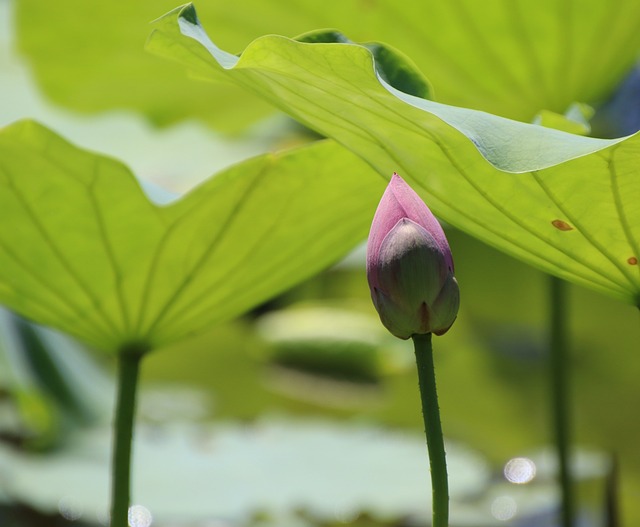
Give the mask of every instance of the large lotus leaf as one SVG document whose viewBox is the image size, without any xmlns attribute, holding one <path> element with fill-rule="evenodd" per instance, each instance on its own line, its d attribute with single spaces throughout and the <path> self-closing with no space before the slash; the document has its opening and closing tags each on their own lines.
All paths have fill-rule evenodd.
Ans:
<svg viewBox="0 0 640 527">
<path fill-rule="evenodd" d="M 232 2 L 203 2 L 200 7 L 203 22 L 215 31 L 217 43 L 236 52 L 263 34 L 295 35 L 321 27 L 337 28 L 357 41 L 384 41 L 406 52 L 431 79 L 439 101 L 479 109 L 529 122 L 543 108 L 562 113 L 572 101 L 597 102 L 607 95 L 631 67 L 640 48 L 640 4 L 634 0 L 584 0 L 570 2 L 551 0 L 449 0 L 353 0 L 325 4 L 310 0 L 244 0 Z M 113 0 L 108 2 L 16 0 L 19 45 L 30 61 L 43 89 L 58 102 L 75 109 L 93 111 L 116 107 L 139 108 L 160 123 L 190 115 L 205 118 L 226 129 L 237 128 L 266 111 L 243 94 L 225 87 L 200 87 L 188 82 L 173 68 L 164 67 L 140 51 L 148 21 L 175 5 L 169 0 Z M 216 95 L 204 102 L 207 88 Z"/>
<path fill-rule="evenodd" d="M 186 63 L 200 74 L 223 76 L 254 91 L 319 132 L 332 137 L 368 161 L 379 173 L 388 177 L 394 170 L 400 172 L 422 195 L 437 214 L 454 225 L 484 241 L 549 272 L 632 303 L 640 304 L 640 164 L 640 135 L 614 140 L 594 139 L 514 121 L 481 112 L 447 106 L 403 93 L 383 80 L 390 64 L 377 63 L 368 48 L 351 43 L 317 43 L 323 38 L 346 41 L 332 34 L 316 35 L 316 43 L 300 42 L 278 36 L 267 36 L 254 41 L 239 58 L 216 48 L 198 23 L 192 5 L 174 11 L 159 21 L 149 43 L 151 50 Z M 397 66 L 392 71 L 407 71 L 411 65 L 391 53 Z"/>
<path fill-rule="evenodd" d="M 204 183 L 175 203 L 161 207 L 150 202 L 126 167 L 116 161 L 74 147 L 49 130 L 31 121 L 22 121 L 0 131 L 0 301 L 21 314 L 74 335 L 99 348 L 111 351 L 136 341 L 154 347 L 176 341 L 211 324 L 236 315 L 329 265 L 366 236 L 372 212 L 385 184 L 358 158 L 330 140 L 280 155 L 266 155 L 238 164 Z"/>
<path fill-rule="evenodd" d="M 218 85 L 213 88 L 190 80 L 178 67 L 173 68 L 144 52 L 144 45 L 149 29 L 149 24 L 158 14 L 175 6 L 175 1 L 159 0 L 96 2 L 65 0 L 55 3 L 26 0 L 16 0 L 16 14 L 18 47 L 32 67 L 40 88 L 56 103 L 76 111 L 93 112 L 124 108 L 139 111 L 157 125 L 166 125 L 187 118 L 199 118 L 226 132 L 236 133 L 262 116 L 268 115 L 272 110 L 260 100 L 230 86 Z M 212 105 L 210 95 L 212 88 L 217 94 L 221 103 Z"/>
</svg>

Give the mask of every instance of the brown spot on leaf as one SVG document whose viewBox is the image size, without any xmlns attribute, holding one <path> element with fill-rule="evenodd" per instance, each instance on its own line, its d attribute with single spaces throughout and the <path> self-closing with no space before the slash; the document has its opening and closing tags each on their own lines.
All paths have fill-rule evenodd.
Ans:
<svg viewBox="0 0 640 527">
<path fill-rule="evenodd" d="M 633 257 L 628 258 L 627 263 L 631 265 L 636 265 L 638 264 L 638 260 L 635 256 L 631 256 Z"/>
<path fill-rule="evenodd" d="M 564 231 L 568 231 L 573 230 L 573 227 L 563 220 L 557 219 L 551 222 L 553 226 L 559 230 Z"/>
</svg>

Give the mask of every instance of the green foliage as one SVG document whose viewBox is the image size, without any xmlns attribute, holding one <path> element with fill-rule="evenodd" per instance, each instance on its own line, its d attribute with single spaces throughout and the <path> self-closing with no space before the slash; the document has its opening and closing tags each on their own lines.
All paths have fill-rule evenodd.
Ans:
<svg viewBox="0 0 640 527">
<path fill-rule="evenodd" d="M 427 72 L 440 102 L 474 108 L 529 122 L 540 110 L 546 109 L 561 113 L 574 101 L 593 103 L 604 99 L 635 61 L 640 44 L 640 34 L 636 27 L 640 8 L 634 0 L 563 2 L 548 0 L 477 1 L 363 0 L 326 5 L 310 0 L 245 0 L 241 2 L 200 2 L 202 21 L 216 33 L 216 41 L 226 49 L 238 51 L 263 34 L 295 35 L 322 27 L 337 28 L 357 41 L 376 40 L 386 42 L 410 55 L 422 71 Z M 147 23 L 176 4 L 170 0 L 115 0 L 98 4 L 74 0 L 43 2 L 36 0 L 17 0 L 19 46 L 31 62 L 41 86 L 55 101 L 76 110 L 93 111 L 125 107 L 140 110 L 158 123 L 166 123 L 194 115 L 224 130 L 237 130 L 270 111 L 263 103 L 225 85 L 203 86 L 188 82 L 177 68 L 169 67 L 141 52 Z"/>
<path fill-rule="evenodd" d="M 182 10 L 181 35 L 174 15 L 158 23 L 151 47 L 188 64 L 196 75 L 226 84 L 197 84 L 140 49 L 148 21 L 170 5 L 167 0 L 83 5 L 79 0 L 60 0 L 54 4 L 17 0 L 19 48 L 26 53 L 45 92 L 57 102 L 85 112 L 124 107 L 138 109 L 160 125 L 195 115 L 227 131 L 236 131 L 270 111 L 259 96 L 334 140 L 293 152 L 251 160 L 224 172 L 175 204 L 163 208 L 149 203 L 126 168 L 114 161 L 79 150 L 34 123 L 20 123 L 0 132 L 0 302 L 111 352 L 129 343 L 163 347 L 237 314 L 323 268 L 363 237 L 384 182 L 394 169 L 400 171 L 442 217 L 483 240 L 538 267 L 631 303 L 640 303 L 638 138 L 599 142 L 425 101 L 434 94 L 441 101 L 528 121 L 537 115 L 539 124 L 577 134 L 589 133 L 585 114 L 562 115 L 573 101 L 600 102 L 630 67 L 640 45 L 635 1 L 564 3 L 545 0 L 421 2 L 417 1 L 361 0 L 328 6 L 307 0 L 262 2 L 204 3 L 202 20 L 215 29 L 216 42 L 235 52 L 263 33 L 297 34 L 318 27 L 337 27 L 356 40 L 382 39 L 409 54 L 415 64 L 386 44 L 355 45 L 335 29 L 310 33 L 296 42 L 280 37 L 260 38 L 239 59 L 211 45 L 191 10 Z M 443 387 L 452 434 L 478 443 L 499 462 L 510 451 L 544 440 L 531 393 L 540 376 L 530 364 L 518 364 L 518 375 L 513 375 L 515 357 L 492 357 L 489 350 L 507 348 L 516 356 L 525 339 L 500 347 L 490 339 L 502 333 L 518 302 L 529 319 L 539 287 L 508 275 L 492 258 L 469 258 L 457 270 L 476 274 L 476 292 L 465 286 L 466 320 L 495 316 L 493 323 L 481 320 L 487 343 L 465 334 L 465 325 L 444 345 L 455 353 L 442 353 Z M 219 338 L 201 344 L 186 381 L 199 376 L 204 386 L 216 385 L 216 401 L 227 415 L 251 414 L 250 408 L 272 411 L 277 398 L 264 387 L 254 363 L 242 374 L 238 351 L 248 344 L 244 327 L 227 351 Z M 630 443 L 627 459 L 633 464 L 635 422 L 612 412 L 621 391 L 634 398 L 634 362 L 589 350 L 582 401 L 594 419 L 588 434 L 607 449 Z M 378 369 L 367 346 L 321 346 L 311 340 L 305 354 L 286 341 L 276 352 L 275 361 L 332 371 L 337 362 L 349 374 L 364 372 L 377 380 Z M 383 378 L 388 403 L 371 412 L 394 424 L 415 423 L 414 378 Z M 594 317 L 581 334 L 604 335 L 609 347 L 624 356 L 614 304 L 604 317 Z M 16 391 L 16 398 L 34 431 L 52 429 L 51 410 Z M 47 374 L 61 402 L 70 398 L 46 354 L 35 346 L 42 374 Z M 173 382 L 186 365 L 190 347 L 179 343 L 165 371 Z M 225 395 L 244 409 L 224 410 Z M 228 81 L 258 93 L 251 100 Z M 513 297 L 497 303 L 501 288 Z M 415 66 L 428 73 L 435 92 Z M 469 386 L 483 397 L 469 397 Z M 297 412 L 309 409 L 294 402 Z M 25 341 L 33 336 L 26 325 Z"/>
<path fill-rule="evenodd" d="M 90 3 L 74 0 L 62 0 L 56 3 L 45 3 L 29 0 L 17 0 L 16 5 L 18 48 L 30 62 L 39 85 L 54 102 L 77 111 L 94 112 L 124 108 L 136 110 L 158 125 L 167 125 L 188 117 L 197 117 L 224 131 L 236 132 L 271 110 L 265 104 L 229 86 L 220 85 L 212 87 L 189 80 L 179 68 L 172 67 L 144 52 L 143 46 L 148 33 L 149 24 L 158 14 L 175 6 L 175 2 L 166 0 L 123 1 Z M 220 104 L 211 104 L 209 97 L 212 89 L 220 98 Z"/>
<path fill-rule="evenodd" d="M 225 78 L 250 89 L 314 129 L 338 141 L 370 163 L 381 174 L 388 177 L 396 170 L 422 195 L 434 212 L 450 223 L 480 239 L 543 270 L 634 304 L 640 304 L 640 232 L 640 175 L 637 160 L 640 147 L 640 135 L 618 140 L 599 140 L 514 121 L 472 110 L 447 106 L 405 94 L 376 76 L 376 62 L 367 48 L 350 43 L 304 43 L 278 36 L 267 36 L 252 42 L 239 59 L 217 48 L 198 24 L 193 6 L 185 6 L 159 20 L 148 44 L 151 50 L 182 62 L 200 74 Z"/>
<path fill-rule="evenodd" d="M 0 249 L 0 301 L 25 316 L 67 332 L 96 347 L 113 352 L 128 344 L 139 342 L 154 348 L 183 338 L 221 320 L 231 318 L 332 263 L 366 236 L 370 216 L 383 188 L 383 180 L 372 177 L 372 170 L 349 152 L 329 141 L 279 155 L 263 155 L 228 169 L 169 206 L 157 206 L 147 199 L 131 173 L 119 162 L 74 147 L 49 130 L 31 121 L 22 121 L 0 131 Z"/>
<path fill-rule="evenodd" d="M 48 449 L 56 445 L 79 425 L 92 424 L 99 413 L 97 401 L 102 400 L 107 383 L 103 375 L 78 346 L 68 339 L 45 328 L 30 324 L 5 309 L 0 309 L 0 417 L 0 438 L 21 446 L 39 449 Z"/>
</svg>

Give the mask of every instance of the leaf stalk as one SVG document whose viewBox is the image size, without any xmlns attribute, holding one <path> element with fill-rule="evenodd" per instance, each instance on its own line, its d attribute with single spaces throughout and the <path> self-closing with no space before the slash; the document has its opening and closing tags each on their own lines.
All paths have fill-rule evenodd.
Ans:
<svg viewBox="0 0 640 527">
<path fill-rule="evenodd" d="M 571 470 L 571 407 L 569 399 L 570 385 L 568 342 L 568 328 L 567 287 L 564 281 L 555 277 L 550 277 L 550 372 L 552 407 L 552 427 L 555 435 L 554 439 L 558 466 L 558 481 L 561 492 L 561 515 L 563 527 L 573 527 L 575 520 L 575 509 Z"/>
<path fill-rule="evenodd" d="M 112 480 L 111 527 L 127 527 L 130 500 L 131 458 L 134 425 L 136 396 L 141 360 L 148 350 L 147 346 L 135 345 L 122 347 L 118 355 L 118 373 L 117 396 L 113 433 Z"/>
</svg>

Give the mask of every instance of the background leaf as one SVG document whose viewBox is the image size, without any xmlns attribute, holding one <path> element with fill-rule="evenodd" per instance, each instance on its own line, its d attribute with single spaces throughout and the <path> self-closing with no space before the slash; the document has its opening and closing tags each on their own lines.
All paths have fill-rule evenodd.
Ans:
<svg viewBox="0 0 640 527">
<path fill-rule="evenodd" d="M 492 0 L 485 2 L 458 0 L 447 2 L 412 0 L 357 0 L 332 3 L 330 7 L 310 0 L 273 0 L 267 4 L 259 0 L 243 0 L 235 2 L 203 2 L 199 5 L 203 22 L 216 33 L 216 42 L 235 53 L 263 34 L 295 35 L 322 27 L 337 28 L 357 41 L 381 40 L 405 51 L 429 77 L 435 87 L 437 99 L 445 103 L 475 108 L 529 122 L 542 109 L 563 113 L 573 101 L 594 103 L 605 99 L 632 66 L 640 48 L 640 5 L 632 0 L 576 0 L 559 3 L 552 0 Z M 191 115 L 204 119 L 221 129 L 234 131 L 269 112 L 268 108 L 250 96 L 222 85 L 207 87 L 188 82 L 176 68 L 169 67 L 141 52 L 148 21 L 176 5 L 169 0 L 114 1 L 100 4 L 72 0 L 44 3 L 37 0 L 17 0 L 19 49 L 28 56 L 40 85 L 53 100 L 73 109 L 92 112 L 125 107 L 141 110 L 157 123 L 168 123 Z"/>
<path fill-rule="evenodd" d="M 477 111 L 443 105 L 400 92 L 376 75 L 376 64 L 368 48 L 352 44 L 308 44 L 272 35 L 254 41 L 243 53 L 240 59 L 217 48 L 198 24 L 194 9 L 189 6 L 171 13 L 158 22 L 149 44 L 153 51 L 181 61 L 203 74 L 223 76 L 251 89 L 313 129 L 338 141 L 366 160 L 386 178 L 395 170 L 408 179 L 437 214 L 453 225 L 494 246 L 548 272 L 631 303 L 640 304 L 640 232 L 640 180 L 637 163 L 640 135 L 618 140 L 598 140 L 513 121 Z"/>
<path fill-rule="evenodd" d="M 0 309 L 0 416 L 4 417 L 0 431 L 0 443 L 4 440 L 19 446 L 42 450 L 58 446 L 80 427 L 84 427 L 95 423 L 97 419 L 105 415 L 107 408 L 111 411 L 111 403 L 112 383 L 79 345 L 66 336 L 35 324 L 31 324 L 5 309 Z M 7 420 L 7 412 L 14 417 Z"/>
<path fill-rule="evenodd" d="M 35 122 L 23 121 L 1 130 L 0 135 L 0 278 L 0 301 L 21 314 L 69 333 L 101 349 L 114 351 L 126 342 L 145 341 L 154 348 L 182 338 L 213 323 L 236 315 L 331 264 L 366 236 L 370 219 L 384 185 L 361 160 L 329 140 L 281 155 L 265 155 L 234 166 L 201 185 L 176 203 L 162 207 L 150 203 L 129 171 L 119 162 L 78 149 Z"/>
<path fill-rule="evenodd" d="M 236 132 L 273 110 L 258 99 L 226 85 L 208 86 L 189 80 L 180 68 L 170 67 L 144 52 L 143 48 L 149 29 L 149 24 L 158 14 L 175 6 L 175 2 L 161 0 L 128 2 L 120 0 L 110 3 L 87 3 L 74 0 L 65 0 L 56 6 L 28 0 L 16 1 L 16 13 L 18 48 L 29 60 L 39 86 L 54 102 L 68 108 L 82 112 L 101 112 L 112 109 L 129 109 L 141 112 L 157 125 L 166 125 L 190 117 L 197 117 L 226 132 Z M 210 105 L 209 96 L 213 88 L 224 103 Z"/>
</svg>

